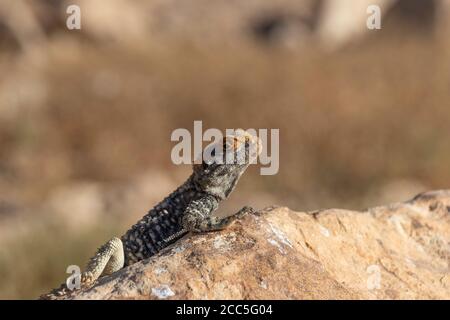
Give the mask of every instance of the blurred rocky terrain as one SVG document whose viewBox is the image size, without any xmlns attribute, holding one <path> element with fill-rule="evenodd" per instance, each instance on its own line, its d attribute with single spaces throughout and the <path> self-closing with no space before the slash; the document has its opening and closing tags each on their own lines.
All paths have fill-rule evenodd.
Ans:
<svg viewBox="0 0 450 320">
<path fill-rule="evenodd" d="M 0 278 L 0 298 L 32 298 L 57 285 L 66 277 L 65 268 L 73 263 L 83 266 L 96 247 L 112 236 L 121 234 L 150 208 L 188 177 L 191 168 L 172 165 L 170 133 L 177 128 L 192 129 L 194 120 L 203 120 L 203 128 L 280 128 L 280 172 L 274 176 L 260 176 L 256 167 L 249 170 L 232 196 L 220 210 L 219 214 L 229 214 L 247 203 L 259 209 L 277 203 L 301 211 L 327 207 L 360 208 L 402 200 L 424 190 L 448 188 L 450 152 L 448 145 L 450 111 L 448 21 L 447 1 L 376 1 L 383 9 L 383 29 L 375 31 L 366 30 L 363 3 L 350 7 L 347 1 L 330 0 L 172 1 L 77 0 L 71 1 L 41 0 L 0 0 Z M 67 4 L 79 4 L 82 14 L 82 30 L 67 30 Z"/>
<path fill-rule="evenodd" d="M 133 265 L 107 277 L 101 278 L 94 287 L 70 295 L 70 299 L 450 299 L 450 191 L 436 191 L 422 194 L 407 202 L 369 209 L 363 212 L 334 209 L 306 213 L 293 211 L 283 207 L 266 209 L 255 215 L 250 215 L 232 227 L 220 232 L 188 236 L 179 241 L 156 256 Z"/>
</svg>

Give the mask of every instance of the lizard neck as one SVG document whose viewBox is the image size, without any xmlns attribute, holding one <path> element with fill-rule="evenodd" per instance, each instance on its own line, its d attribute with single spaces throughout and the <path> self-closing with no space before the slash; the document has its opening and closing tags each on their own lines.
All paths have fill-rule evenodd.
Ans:
<svg viewBox="0 0 450 320">
<path fill-rule="evenodd" d="M 202 192 L 198 190 L 196 186 L 193 181 L 193 173 L 189 178 L 174 191 L 168 196 L 154 207 L 149 213 L 150 215 L 153 210 L 159 211 L 163 209 L 167 210 L 169 214 L 173 214 L 177 215 L 182 214 L 191 201 L 198 197 Z"/>
</svg>

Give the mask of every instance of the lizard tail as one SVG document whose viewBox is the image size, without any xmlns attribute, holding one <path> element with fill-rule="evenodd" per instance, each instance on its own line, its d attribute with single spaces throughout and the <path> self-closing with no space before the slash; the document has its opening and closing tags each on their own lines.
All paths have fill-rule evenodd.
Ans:
<svg viewBox="0 0 450 320">
<path fill-rule="evenodd" d="M 54 289 L 48 293 L 40 295 L 38 299 L 41 300 L 56 300 L 65 296 L 69 295 L 72 291 L 67 288 L 66 284 L 60 284 L 62 285 L 58 288 Z"/>
<path fill-rule="evenodd" d="M 86 288 L 93 282 L 92 275 L 88 272 L 86 272 L 81 274 L 80 284 L 79 288 L 69 289 L 66 283 L 61 284 L 60 287 L 57 288 L 45 294 L 43 294 L 37 299 L 40 300 L 56 300 L 67 297 L 74 293 L 75 293 L 84 288 Z"/>
<path fill-rule="evenodd" d="M 89 287 L 102 275 L 108 275 L 121 269 L 124 265 L 124 254 L 123 245 L 120 239 L 116 237 L 114 237 L 98 249 L 96 254 L 91 258 L 86 269 L 88 269 L 79 275 L 79 286 L 71 290 L 64 282 L 59 288 L 55 289 L 48 293 L 40 296 L 39 300 L 52 300 L 60 298 L 64 298 L 75 292 L 79 291 L 80 289 Z"/>
</svg>

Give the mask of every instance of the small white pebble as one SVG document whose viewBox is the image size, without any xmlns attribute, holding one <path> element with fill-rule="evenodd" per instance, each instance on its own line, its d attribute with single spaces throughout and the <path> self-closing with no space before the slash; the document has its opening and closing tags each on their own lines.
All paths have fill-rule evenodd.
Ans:
<svg viewBox="0 0 450 320">
<path fill-rule="evenodd" d="M 261 281 L 259 285 L 260 285 L 260 287 L 264 288 L 262 289 L 267 289 L 267 284 L 263 281 Z"/>
<path fill-rule="evenodd" d="M 166 269 L 161 267 L 157 267 L 154 271 L 155 274 L 158 275 L 163 274 L 161 273 L 166 273 L 167 271 Z"/>
<path fill-rule="evenodd" d="M 172 291 L 168 285 L 161 285 L 160 287 L 156 288 L 152 288 L 152 294 L 159 298 L 160 299 L 165 299 L 171 296 L 174 296 L 174 292 Z"/>
<path fill-rule="evenodd" d="M 229 245 L 227 241 L 220 236 L 217 236 L 214 240 L 213 245 L 215 249 L 228 249 L 229 247 Z"/>
<path fill-rule="evenodd" d="M 183 245 L 179 245 L 181 246 L 178 246 L 174 248 L 173 247 L 173 252 L 178 253 L 182 252 L 186 249 L 185 248 Z"/>
</svg>

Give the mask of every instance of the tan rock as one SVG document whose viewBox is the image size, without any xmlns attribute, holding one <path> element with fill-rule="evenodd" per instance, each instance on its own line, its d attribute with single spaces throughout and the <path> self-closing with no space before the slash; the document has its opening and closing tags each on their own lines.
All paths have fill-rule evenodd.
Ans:
<svg viewBox="0 0 450 320">
<path fill-rule="evenodd" d="M 450 191 L 437 191 L 420 195 L 408 202 L 373 208 L 365 211 L 354 211 L 333 209 L 307 213 L 291 211 L 287 208 L 268 208 L 255 215 L 250 215 L 225 231 L 187 236 L 158 255 L 129 267 L 109 277 L 102 278 L 93 288 L 78 293 L 72 298 L 79 299 L 409 299 L 450 299 L 449 263 L 450 253 Z"/>
</svg>

